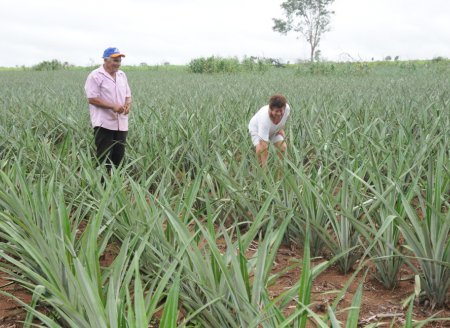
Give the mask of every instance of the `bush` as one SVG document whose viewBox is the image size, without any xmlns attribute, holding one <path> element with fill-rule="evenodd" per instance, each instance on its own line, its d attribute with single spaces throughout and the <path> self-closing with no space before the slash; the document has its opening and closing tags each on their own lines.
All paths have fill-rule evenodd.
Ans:
<svg viewBox="0 0 450 328">
<path fill-rule="evenodd" d="M 228 73 L 237 72 L 239 69 L 239 62 L 237 58 L 225 58 L 210 56 L 212 57 L 205 58 L 203 57 L 191 60 L 189 64 L 189 70 L 194 73 Z"/>
<path fill-rule="evenodd" d="M 256 57 L 245 57 L 241 63 L 239 61 L 237 58 L 225 58 L 210 56 L 212 57 L 205 58 L 203 57 L 191 60 L 188 66 L 190 71 L 194 73 L 233 73 L 241 71 L 253 71 L 264 72 L 268 70 L 271 65 L 276 65 L 272 63 L 273 59 L 262 58 Z M 280 65 L 281 67 L 284 65 Z"/>
<path fill-rule="evenodd" d="M 62 63 L 59 61 L 55 59 L 51 60 L 53 61 L 43 61 L 38 64 L 33 66 L 32 69 L 38 71 L 50 71 L 66 69 L 67 69 L 74 66 L 72 65 L 71 65 L 67 62 Z"/>
<path fill-rule="evenodd" d="M 271 60 L 270 59 L 262 58 L 252 56 L 250 57 L 245 57 L 242 61 L 241 66 L 242 70 L 247 71 L 260 71 L 258 72 L 266 71 L 268 70 L 271 64 Z"/>
<path fill-rule="evenodd" d="M 446 61 L 446 58 L 445 58 L 441 56 L 436 56 L 438 57 L 434 57 L 432 60 L 433 63 L 441 62 Z"/>
</svg>

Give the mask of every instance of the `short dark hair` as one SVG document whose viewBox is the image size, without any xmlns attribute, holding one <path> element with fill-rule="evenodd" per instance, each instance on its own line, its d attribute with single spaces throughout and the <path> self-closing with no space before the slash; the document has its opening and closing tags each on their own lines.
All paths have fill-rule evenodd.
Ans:
<svg viewBox="0 0 450 328">
<path fill-rule="evenodd" d="M 286 98 L 284 95 L 280 94 L 273 94 L 269 100 L 269 108 L 282 108 L 286 106 L 287 102 Z"/>
</svg>

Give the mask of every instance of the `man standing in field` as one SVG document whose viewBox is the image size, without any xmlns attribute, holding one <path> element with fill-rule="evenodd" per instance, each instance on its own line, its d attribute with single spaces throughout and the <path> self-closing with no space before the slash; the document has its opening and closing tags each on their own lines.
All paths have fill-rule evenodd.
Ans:
<svg viewBox="0 0 450 328">
<path fill-rule="evenodd" d="M 109 171 L 113 165 L 117 168 L 123 159 L 125 152 L 125 146 L 128 129 L 128 117 L 131 107 L 131 93 L 125 73 L 119 69 L 121 65 L 121 59 L 126 56 L 120 52 L 119 49 L 112 47 L 105 50 L 103 54 L 103 65 L 91 72 L 87 78 L 85 85 L 85 91 L 88 98 L 91 122 L 94 132 L 96 148 L 96 156 L 99 163 L 105 162 Z"/>
<path fill-rule="evenodd" d="M 273 143 L 277 150 L 278 155 L 281 159 L 286 151 L 286 147 L 284 127 L 290 114 L 290 108 L 284 95 L 276 94 L 269 99 L 269 104 L 262 107 L 252 118 L 248 126 L 251 137 L 259 162 L 262 167 L 266 167 L 269 152 L 268 148 L 270 143 Z"/>
</svg>

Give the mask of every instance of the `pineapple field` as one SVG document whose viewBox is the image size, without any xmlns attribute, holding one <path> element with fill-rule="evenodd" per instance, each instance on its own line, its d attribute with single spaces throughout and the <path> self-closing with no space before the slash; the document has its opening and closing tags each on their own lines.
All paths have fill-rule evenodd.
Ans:
<svg viewBox="0 0 450 328">
<path fill-rule="evenodd" d="M 450 323 L 450 67 L 449 61 L 420 63 L 338 64 L 307 69 L 298 66 L 237 73 L 194 74 L 183 68 L 123 68 L 129 79 L 133 103 L 124 165 L 110 173 L 94 164 L 94 146 L 87 101 L 83 89 L 88 69 L 49 71 L 0 71 L 0 288 L 0 327 L 214 327 L 448 327 Z M 272 148 L 267 168 L 260 168 L 247 128 L 250 118 L 275 93 L 285 94 L 292 109 L 286 128 L 287 156 L 280 161 Z"/>
</svg>

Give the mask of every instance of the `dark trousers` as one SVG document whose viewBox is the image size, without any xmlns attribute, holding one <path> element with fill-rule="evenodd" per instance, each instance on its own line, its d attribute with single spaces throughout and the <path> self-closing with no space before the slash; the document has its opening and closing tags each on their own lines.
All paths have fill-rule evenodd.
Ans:
<svg viewBox="0 0 450 328">
<path fill-rule="evenodd" d="M 118 167 L 123 159 L 124 159 L 126 138 L 128 133 L 127 131 L 118 131 L 110 130 L 100 127 L 94 127 L 94 133 L 96 148 L 96 155 L 98 163 L 103 163 L 107 166 L 108 170 L 113 166 Z"/>
</svg>

